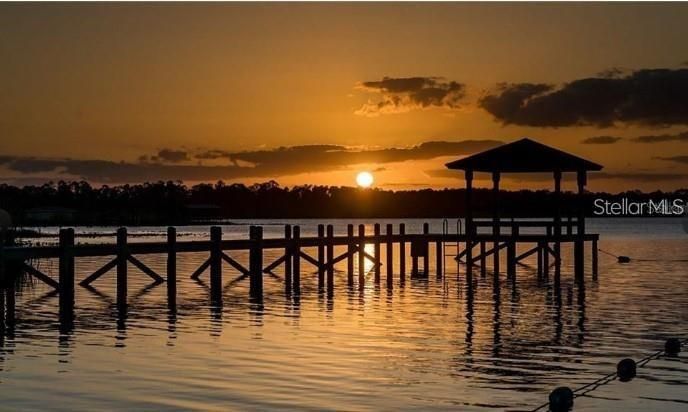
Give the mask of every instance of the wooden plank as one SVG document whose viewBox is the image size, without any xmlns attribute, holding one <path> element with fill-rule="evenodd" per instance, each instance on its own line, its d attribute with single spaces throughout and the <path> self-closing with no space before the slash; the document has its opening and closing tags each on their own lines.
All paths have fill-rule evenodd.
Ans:
<svg viewBox="0 0 688 412">
<path fill-rule="evenodd" d="M 39 280 L 57 290 L 59 290 L 59 283 L 47 275 L 43 273 L 29 264 L 23 263 L 23 269 L 29 274 L 33 277 Z"/>
<path fill-rule="evenodd" d="M 198 267 L 193 273 L 190 278 L 195 280 L 199 279 L 200 275 L 210 266 L 210 258 L 208 258 L 205 262 Z"/>
<path fill-rule="evenodd" d="M 299 254 L 301 257 L 309 263 L 310 263 L 314 266 L 319 269 L 320 267 L 320 263 L 315 259 L 305 253 L 306 252 L 300 251 Z"/>
<path fill-rule="evenodd" d="M 156 283 L 160 283 L 164 282 L 164 278 L 151 269 L 138 259 L 132 255 L 128 255 L 127 260 L 135 266 L 142 272 L 152 278 Z"/>
<path fill-rule="evenodd" d="M 86 287 L 116 266 L 118 258 L 116 257 L 110 261 L 87 277 L 80 282 L 79 283 L 80 286 Z"/>
<path fill-rule="evenodd" d="M 223 252 L 221 254 L 222 260 L 223 260 L 238 271 L 244 275 L 249 275 L 249 270 L 235 260 L 231 257 Z"/>
<path fill-rule="evenodd" d="M 277 267 L 288 260 L 288 256 L 285 254 L 274 261 L 263 269 L 263 272 L 266 273 L 270 272 L 270 273 Z"/>
</svg>

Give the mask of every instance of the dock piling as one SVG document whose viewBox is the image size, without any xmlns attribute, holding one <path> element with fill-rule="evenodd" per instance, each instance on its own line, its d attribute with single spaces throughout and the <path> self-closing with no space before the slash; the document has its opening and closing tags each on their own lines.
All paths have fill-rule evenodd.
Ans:
<svg viewBox="0 0 688 412">
<path fill-rule="evenodd" d="M 318 279 L 318 290 L 320 291 L 324 290 L 325 281 L 324 256 L 325 249 L 324 244 L 325 238 L 325 228 L 323 224 L 318 224 L 317 229 L 318 244 L 317 249 L 317 259 L 318 265 L 317 269 Z"/>
<path fill-rule="evenodd" d="M 172 309 L 176 307 L 177 281 L 176 256 L 176 228 L 172 227 L 168 227 L 167 232 L 167 245 L 168 249 L 167 254 L 167 267 L 166 265 L 167 273 L 167 285 L 168 307 Z"/>
<path fill-rule="evenodd" d="M 392 288 L 393 282 L 393 224 L 386 224 L 386 237 L 387 235 L 386 244 L 386 262 L 387 288 Z"/>
<path fill-rule="evenodd" d="M 374 281 L 377 286 L 380 282 L 381 268 L 380 261 L 381 263 L 380 254 L 380 242 L 379 238 L 381 233 L 380 224 L 375 222 L 374 227 L 374 233 L 375 239 L 373 243 L 374 247 L 374 256 L 376 260 L 374 263 Z"/>
<path fill-rule="evenodd" d="M 365 279 L 365 227 L 363 224 L 359 224 L 358 231 L 359 238 L 358 251 L 358 276 L 359 288 L 364 289 Z"/>
<path fill-rule="evenodd" d="M 128 253 L 127 248 L 127 230 L 124 226 L 117 230 L 117 263 L 116 267 L 117 289 L 117 306 L 121 309 L 126 308 L 127 302 L 127 257 Z"/>
<path fill-rule="evenodd" d="M 354 280 L 354 257 L 353 257 L 355 249 L 354 244 L 354 228 L 353 224 L 347 224 L 347 250 L 348 254 L 347 259 L 347 283 L 350 288 L 353 284 Z"/>
<path fill-rule="evenodd" d="M 301 260 L 300 252 L 300 226 L 296 225 L 293 228 L 292 238 L 293 236 L 292 245 L 293 243 L 292 252 L 292 268 L 293 286 L 293 290 L 296 295 L 300 295 L 300 258 Z"/>
<path fill-rule="evenodd" d="M 291 293 L 292 283 L 292 257 L 293 243 L 291 242 L 292 236 L 292 226 L 288 224 L 284 226 L 284 233 L 287 244 L 284 250 L 285 259 L 284 262 L 284 271 L 285 291 L 287 294 Z"/>
<path fill-rule="evenodd" d="M 399 269 L 400 283 L 404 283 L 405 279 L 406 265 L 406 244 L 404 240 L 405 232 L 405 224 L 400 222 L 399 227 L 400 240 L 399 245 Z"/>
<path fill-rule="evenodd" d="M 251 226 L 249 236 L 251 241 L 251 245 L 249 258 L 250 288 L 249 293 L 252 298 L 262 298 L 263 294 L 263 230 L 262 226 Z"/>
<path fill-rule="evenodd" d="M 74 229 L 69 228 L 67 229 L 61 229 L 59 233 L 59 247 L 60 251 L 59 264 L 59 305 L 60 319 L 72 318 L 74 306 L 75 280 L 75 270 L 73 249 L 74 243 Z"/>
<path fill-rule="evenodd" d="M 222 240 L 222 228 L 219 226 L 214 226 L 210 228 L 210 240 L 211 244 L 210 249 L 210 289 L 211 301 L 216 302 L 221 301 L 222 289 L 222 248 L 221 244 Z"/>
<path fill-rule="evenodd" d="M 427 239 L 424 241 L 425 245 L 424 249 L 425 253 L 423 255 L 423 264 L 424 266 L 423 268 L 426 278 L 429 274 L 429 240 L 428 242 Z M 426 221 L 423 225 L 423 234 L 428 236 L 429 232 L 429 225 Z"/>
<path fill-rule="evenodd" d="M 333 262 L 334 258 L 334 230 L 333 225 L 329 224 L 326 229 L 327 241 L 326 251 L 327 267 L 327 286 L 328 294 L 332 295 L 334 288 L 334 266 Z"/>
</svg>

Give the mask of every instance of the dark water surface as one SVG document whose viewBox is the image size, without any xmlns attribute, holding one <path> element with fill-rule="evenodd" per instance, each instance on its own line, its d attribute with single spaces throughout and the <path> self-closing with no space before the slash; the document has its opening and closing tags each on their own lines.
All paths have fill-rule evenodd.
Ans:
<svg viewBox="0 0 688 412">
<path fill-rule="evenodd" d="M 402 288 L 396 275 L 393 288 L 374 284 L 371 272 L 364 289 L 346 287 L 346 261 L 339 264 L 333 299 L 317 292 L 317 276 L 302 262 L 302 293 L 299 300 L 285 297 L 279 267 L 276 279 L 267 275 L 263 305 L 249 303 L 247 280 L 226 287 L 222 307 L 208 306 L 207 273 L 200 283 L 187 278 L 205 258 L 206 254 L 179 254 L 178 312 L 172 315 L 167 309 L 165 284 L 147 288 L 150 279 L 132 267 L 129 271 L 130 311 L 120 318 L 115 307 L 114 271 L 95 282 L 93 291 L 77 286 L 75 327 L 70 333 L 60 334 L 56 300 L 43 285 L 21 291 L 17 298 L 17 325 L 0 337 L 0 410 L 254 410 L 277 409 L 344 410 L 529 410 L 545 402 L 550 389 L 562 385 L 577 387 L 614 371 L 616 363 L 624 357 L 640 358 L 662 348 L 666 337 L 688 337 L 688 237 L 678 220 L 591 220 L 588 230 L 601 232 L 600 248 L 635 258 L 630 265 L 618 265 L 613 257 L 601 254 L 599 281 L 592 281 L 588 269 L 584 286 L 573 282 L 571 249 L 566 248 L 561 290 L 555 290 L 551 281 L 538 281 L 533 267 L 519 267 L 516 281 L 475 274 L 473 288 L 466 284 L 464 267 L 447 258 L 447 272 L 444 280 L 408 280 Z M 629 383 L 613 382 L 576 399 L 575 411 L 688 411 L 688 352 L 677 359 L 653 360 Z M 132 241 L 163 240 L 164 228 L 131 228 Z M 82 279 L 108 260 L 104 258 L 77 258 L 77 279 Z M 347 221 L 289 221 L 303 226 L 303 236 L 313 233 L 316 223 L 333 223 L 337 234 L 345 234 Z M 206 238 L 208 227 L 181 227 L 182 240 Z M 244 224 L 224 227 L 225 237 L 246 238 L 248 229 Z M 143 256 L 139 259 L 164 274 L 165 256 Z M 56 276 L 57 261 L 44 260 L 39 268 Z M 422 220 L 406 220 L 407 233 L 418 233 Z M 114 228 L 80 228 L 78 232 L 112 233 Z M 266 237 L 282 234 L 281 226 L 265 226 Z M 227 283 L 238 275 L 225 265 L 224 278 Z M 266 251 L 265 262 L 279 258 L 279 251 Z M 84 237 L 81 242 L 102 242 L 113 238 Z M 441 220 L 431 221 L 433 231 L 441 231 Z M 233 253 L 240 262 L 248 260 L 244 253 Z"/>
</svg>

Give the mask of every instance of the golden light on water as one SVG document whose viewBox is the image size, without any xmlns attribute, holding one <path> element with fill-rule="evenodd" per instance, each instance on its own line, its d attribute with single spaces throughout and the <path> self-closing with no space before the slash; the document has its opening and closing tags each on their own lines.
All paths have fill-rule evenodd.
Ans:
<svg viewBox="0 0 688 412">
<path fill-rule="evenodd" d="M 366 188 L 370 187 L 373 184 L 374 180 L 373 176 L 370 172 L 364 171 L 362 171 L 357 174 L 356 178 L 356 182 L 359 187 Z"/>
</svg>

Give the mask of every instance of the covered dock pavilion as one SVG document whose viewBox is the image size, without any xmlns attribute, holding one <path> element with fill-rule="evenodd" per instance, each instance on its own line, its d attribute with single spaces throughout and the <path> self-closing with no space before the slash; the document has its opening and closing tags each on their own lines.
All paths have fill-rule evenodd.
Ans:
<svg viewBox="0 0 688 412">
<path fill-rule="evenodd" d="M 550 255 L 554 258 L 555 276 L 558 281 L 561 267 L 561 242 L 570 242 L 574 244 L 574 270 L 577 278 L 584 276 L 584 252 L 586 242 L 592 242 L 592 268 L 593 276 L 597 276 L 597 243 L 599 235 L 586 233 L 584 204 L 582 198 L 587 182 L 587 173 L 601 170 L 603 166 L 527 138 L 519 140 L 445 164 L 448 169 L 464 170 L 466 186 L 465 199 L 466 204 L 465 225 L 466 248 L 458 257 L 465 257 L 467 264 L 467 271 L 471 274 L 473 263 L 480 262 L 483 274 L 486 266 L 486 257 L 492 255 L 495 275 L 500 272 L 499 254 L 501 249 L 507 248 L 507 275 L 514 275 L 516 263 L 534 253 L 538 253 L 538 273 L 547 274 L 550 266 L 549 261 Z M 503 173 L 551 173 L 554 181 L 555 206 L 552 212 L 554 219 L 501 219 L 499 212 L 499 203 L 500 179 Z M 492 220 L 479 220 L 474 218 L 472 199 L 474 172 L 491 173 L 493 185 Z M 579 199 L 576 206 L 577 216 L 562 223 L 561 206 L 561 182 L 563 173 L 576 173 Z M 534 247 L 520 255 L 516 254 L 518 243 L 535 243 Z M 541 234 L 523 233 L 519 230 L 524 227 L 541 229 Z M 480 246 L 480 253 L 474 257 L 473 248 Z M 480 232 L 480 228 L 492 229 L 487 233 Z M 492 243 L 492 249 L 486 250 L 487 243 Z"/>
</svg>

